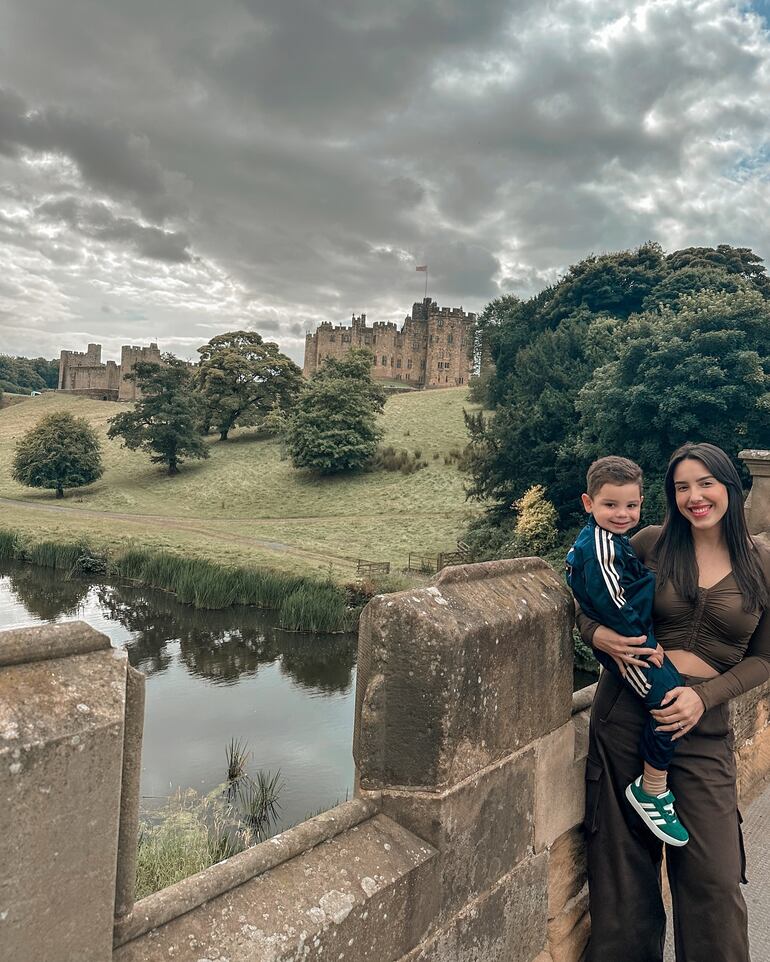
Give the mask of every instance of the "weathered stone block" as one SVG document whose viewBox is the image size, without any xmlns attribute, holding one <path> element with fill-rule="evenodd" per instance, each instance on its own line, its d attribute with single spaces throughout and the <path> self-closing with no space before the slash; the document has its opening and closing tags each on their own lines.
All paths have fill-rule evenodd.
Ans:
<svg viewBox="0 0 770 962">
<path fill-rule="evenodd" d="M 567 832 L 555 841 L 549 851 L 549 878 L 548 895 L 549 899 L 548 912 L 549 919 L 554 918 L 562 912 L 569 901 L 576 897 L 586 883 L 586 864 L 585 841 L 582 827 L 576 827 Z"/>
<path fill-rule="evenodd" d="M 740 452 L 738 456 L 743 460 L 752 476 L 752 487 L 745 505 L 745 512 L 749 531 L 753 534 L 765 533 L 770 532 L 770 450 L 745 450 Z"/>
<path fill-rule="evenodd" d="M 204 960 L 236 962 L 392 962 L 419 944 L 437 910 L 436 853 L 425 843 L 380 814 L 116 949 L 111 962 L 200 962 Z"/>
<path fill-rule="evenodd" d="M 62 634 L 54 626 L 24 631 L 31 650 L 41 652 L 48 642 L 59 657 L 3 666 L 3 650 L 16 650 L 15 631 L 0 635 L 0 903 L 0 957 L 16 962 L 107 961 L 111 956 L 118 837 L 127 659 L 124 652 L 97 650 L 69 656 L 56 639 L 69 638 L 75 650 L 87 649 L 96 633 L 84 626 L 67 626 Z"/>
<path fill-rule="evenodd" d="M 542 855 L 528 859 L 507 875 L 490 891 L 468 905 L 456 915 L 427 942 L 403 958 L 400 962 L 504 962 L 525 962 L 542 956 L 546 941 L 546 904 L 547 856 Z"/>
<path fill-rule="evenodd" d="M 446 917 L 491 887 L 531 853 L 533 841 L 534 751 L 528 750 L 509 757 L 440 794 L 409 791 L 383 790 L 378 801 L 383 811 L 439 851 L 441 892 L 441 916 Z"/>
<path fill-rule="evenodd" d="M 518 559 L 449 568 L 440 573 L 433 586 L 374 598 L 364 610 L 360 624 L 356 722 L 354 749 L 362 789 L 371 790 L 397 786 L 439 790 L 458 782 L 568 722 L 571 712 L 572 664 L 571 629 L 573 606 L 571 597 L 552 568 L 539 559 Z"/>
<path fill-rule="evenodd" d="M 539 739 L 535 746 L 536 767 L 535 772 L 535 850 L 539 852 L 568 830 L 582 821 L 585 795 L 584 781 L 585 771 L 585 757 L 575 760 L 575 727 L 571 720 L 559 729 Z"/>
</svg>

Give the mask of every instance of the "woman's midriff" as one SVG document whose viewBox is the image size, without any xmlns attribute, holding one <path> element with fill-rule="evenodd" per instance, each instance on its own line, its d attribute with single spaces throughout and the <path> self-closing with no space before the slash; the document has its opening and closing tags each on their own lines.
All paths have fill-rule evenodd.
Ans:
<svg viewBox="0 0 770 962">
<path fill-rule="evenodd" d="M 686 675 L 697 676 L 701 678 L 711 678 L 716 676 L 720 673 L 701 658 L 690 651 L 676 650 L 667 650 L 666 655 L 682 675 Z"/>
</svg>

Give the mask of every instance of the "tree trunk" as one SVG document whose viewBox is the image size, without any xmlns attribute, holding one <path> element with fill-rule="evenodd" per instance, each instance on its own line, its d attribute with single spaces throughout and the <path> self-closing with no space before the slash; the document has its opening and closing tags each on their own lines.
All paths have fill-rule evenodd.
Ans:
<svg viewBox="0 0 770 962">
<path fill-rule="evenodd" d="M 220 433 L 220 441 L 227 441 L 228 437 L 229 429 L 223 429 Z"/>
<path fill-rule="evenodd" d="M 170 476 L 178 475 L 179 471 L 177 464 L 176 458 L 173 458 L 169 461 L 168 474 Z"/>
<path fill-rule="evenodd" d="M 56 491 L 56 497 L 57 499 L 62 498 L 64 497 L 64 493 L 63 488 L 61 484 L 57 484 Z"/>
</svg>

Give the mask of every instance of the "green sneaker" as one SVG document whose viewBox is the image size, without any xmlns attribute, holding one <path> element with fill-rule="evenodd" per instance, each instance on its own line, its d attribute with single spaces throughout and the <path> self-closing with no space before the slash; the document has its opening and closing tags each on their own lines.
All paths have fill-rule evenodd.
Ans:
<svg viewBox="0 0 770 962">
<path fill-rule="evenodd" d="M 689 834 L 679 820 L 674 808 L 674 797 L 670 790 L 659 796 L 649 795 L 642 789 L 642 776 L 627 786 L 625 793 L 627 799 L 653 834 L 667 844 L 678 847 L 686 845 L 689 840 Z"/>
</svg>

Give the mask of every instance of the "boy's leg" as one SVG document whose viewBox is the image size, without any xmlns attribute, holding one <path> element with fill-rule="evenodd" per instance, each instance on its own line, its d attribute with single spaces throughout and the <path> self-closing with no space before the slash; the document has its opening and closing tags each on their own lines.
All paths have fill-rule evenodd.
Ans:
<svg viewBox="0 0 770 962">
<path fill-rule="evenodd" d="M 683 686 L 685 682 L 678 670 L 666 656 L 661 667 L 652 665 L 640 671 L 649 687 L 642 698 L 648 711 L 660 708 L 664 701 L 666 694 L 674 688 Z M 654 768 L 663 771 L 667 770 L 676 747 L 677 742 L 672 740 L 674 732 L 663 732 L 657 731 L 658 722 L 649 713 L 641 741 L 641 752 L 643 760 Z"/>
</svg>

